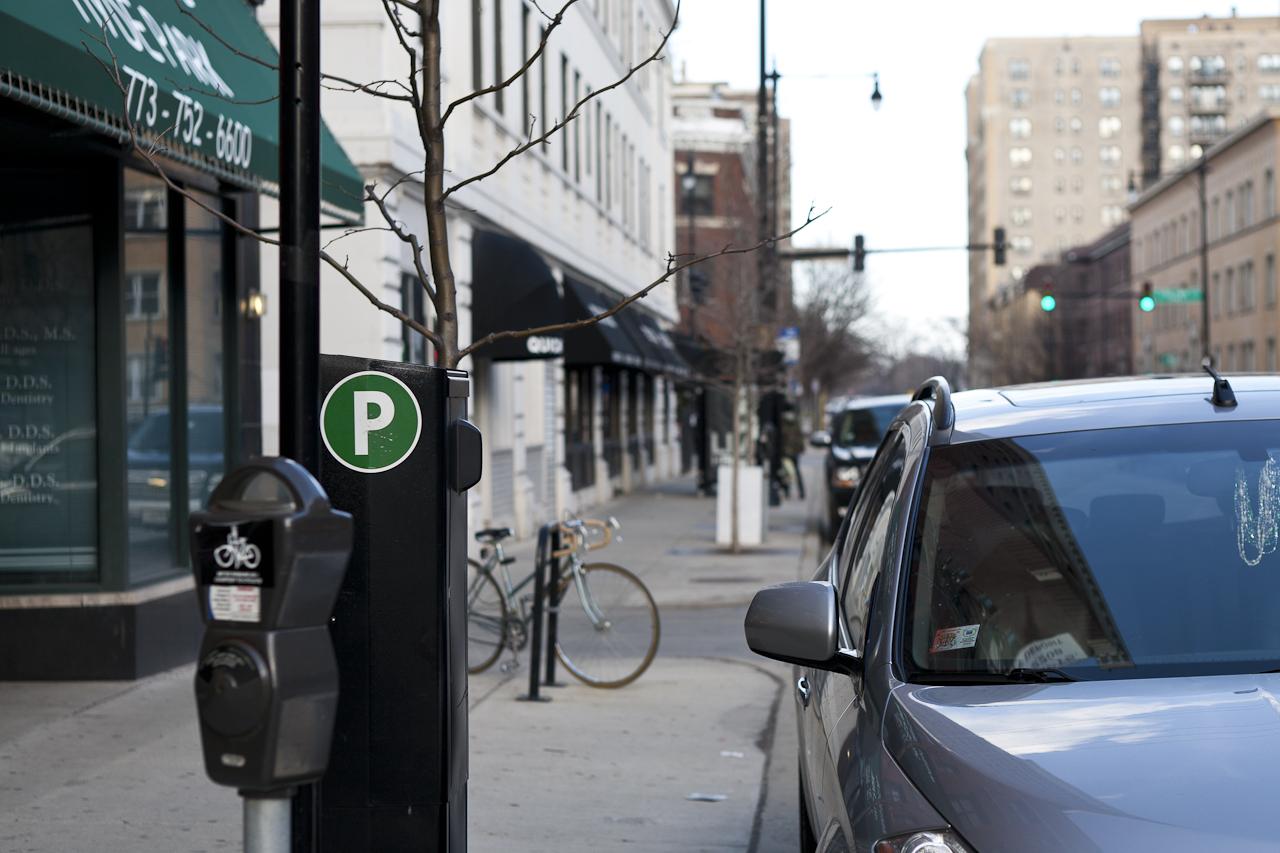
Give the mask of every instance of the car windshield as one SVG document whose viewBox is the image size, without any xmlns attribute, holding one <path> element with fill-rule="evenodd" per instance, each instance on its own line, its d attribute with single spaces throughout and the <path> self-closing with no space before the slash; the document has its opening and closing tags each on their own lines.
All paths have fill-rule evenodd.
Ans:
<svg viewBox="0 0 1280 853">
<path fill-rule="evenodd" d="M 878 446 L 885 432 L 895 416 L 902 410 L 903 406 L 898 404 L 892 404 L 881 406 L 847 410 L 837 415 L 832 443 L 847 446 Z"/>
<path fill-rule="evenodd" d="M 1055 669 L 1075 679 L 1125 678 L 1265 671 L 1280 667 L 1280 428 L 1274 420 L 1101 430 L 969 443 L 936 448 L 929 459 L 912 546 L 903 650 L 914 681 L 930 676 Z"/>
</svg>

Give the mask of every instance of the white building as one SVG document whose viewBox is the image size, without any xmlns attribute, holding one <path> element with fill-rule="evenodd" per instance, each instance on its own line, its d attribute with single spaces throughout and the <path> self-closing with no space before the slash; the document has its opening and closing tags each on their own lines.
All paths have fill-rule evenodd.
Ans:
<svg viewBox="0 0 1280 853">
<path fill-rule="evenodd" d="M 458 284 L 461 345 L 486 332 L 577 316 L 607 306 L 660 276 L 674 247 L 669 62 L 648 64 L 625 84 L 589 102 L 566 130 L 449 199 L 449 236 L 453 270 Z M 595 504 L 640 483 L 677 474 L 680 458 L 673 385 L 681 365 L 667 332 L 676 318 L 674 284 L 665 284 L 600 328 L 573 332 L 560 342 L 516 342 L 462 361 L 475 378 L 471 415 L 485 436 L 484 479 L 472 493 L 472 525 L 510 524 L 523 536 L 562 511 Z M 530 72 L 500 93 L 488 94 L 455 110 L 446 127 L 446 186 L 492 166 L 529 134 L 567 114 L 579 97 L 614 82 L 655 49 L 675 13 L 669 0 L 594 0 L 573 6 Z M 475 0 L 447 5 L 442 23 L 444 103 L 511 75 L 536 48 L 548 19 L 527 0 Z M 326 88 L 322 103 L 327 122 L 368 182 L 384 187 L 423 167 L 423 152 L 411 110 L 403 103 Z M 323 10 L 324 71 L 359 82 L 405 77 L 409 61 L 379 3 L 327 0 Z M 371 304 L 332 270 L 322 272 L 322 351 L 411 362 L 430 360 L 426 341 Z M 412 249 L 389 231 L 370 231 L 342 238 L 330 247 L 383 300 L 430 322 L 430 306 L 413 276 Z M 264 442 L 267 453 L 275 448 L 279 363 L 275 339 L 263 341 Z M 409 231 L 426 238 L 421 187 L 410 179 L 390 194 L 386 202 Z M 269 305 L 276 305 L 277 254 L 262 252 L 262 278 Z M 268 31 L 276 36 L 279 11 L 269 4 L 259 12 Z M 380 225 L 377 210 L 366 207 L 366 225 Z M 264 209 L 263 222 L 270 224 L 276 212 Z"/>
</svg>

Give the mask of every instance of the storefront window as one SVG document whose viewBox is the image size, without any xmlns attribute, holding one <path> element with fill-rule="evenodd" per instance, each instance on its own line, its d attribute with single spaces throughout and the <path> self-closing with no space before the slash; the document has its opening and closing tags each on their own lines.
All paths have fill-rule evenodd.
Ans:
<svg viewBox="0 0 1280 853">
<path fill-rule="evenodd" d="M 223 313 L 223 233 L 220 221 L 205 208 L 188 199 L 185 204 L 185 226 L 187 383 L 188 502 L 191 510 L 203 507 L 225 471 Z M 198 195 L 205 205 L 217 210 L 218 201 L 214 196 Z"/>
<path fill-rule="evenodd" d="M 170 386 L 167 205 L 167 190 L 161 179 L 130 170 L 125 170 L 124 285 L 128 507 L 128 557 L 131 580 L 169 571 L 174 567 L 171 534 L 172 427 L 169 420 Z"/>
<path fill-rule="evenodd" d="M 93 236 L 89 215 L 73 207 L 74 187 L 58 187 L 58 177 L 7 174 L 5 199 L 0 201 L 0 520 L 0 584 L 95 581 L 98 577 L 97 539 L 96 360 Z"/>
</svg>

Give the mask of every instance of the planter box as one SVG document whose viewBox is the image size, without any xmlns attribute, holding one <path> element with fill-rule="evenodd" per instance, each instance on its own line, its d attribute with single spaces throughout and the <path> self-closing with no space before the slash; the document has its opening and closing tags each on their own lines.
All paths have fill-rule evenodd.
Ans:
<svg viewBox="0 0 1280 853">
<path fill-rule="evenodd" d="M 741 546 L 753 546 L 763 544 L 767 527 L 767 496 L 763 466 L 742 465 L 738 472 L 738 541 Z M 733 473 L 731 465 L 723 464 L 717 469 L 717 500 L 716 545 L 731 546 L 731 494 Z"/>
</svg>

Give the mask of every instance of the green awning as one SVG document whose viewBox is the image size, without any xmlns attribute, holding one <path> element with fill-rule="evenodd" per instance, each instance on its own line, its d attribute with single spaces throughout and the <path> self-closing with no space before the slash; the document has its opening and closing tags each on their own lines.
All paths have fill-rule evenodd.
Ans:
<svg viewBox="0 0 1280 853">
<path fill-rule="evenodd" d="M 0 94 L 123 139 L 126 112 L 139 130 L 161 137 L 164 154 L 245 188 L 272 193 L 278 192 L 278 53 L 243 0 L 0 0 Z M 326 213 L 347 221 L 361 221 L 363 179 L 326 126 L 322 130 L 322 202 Z M 112 65 L 112 52 L 128 92 L 123 93 L 101 61 Z"/>
</svg>

